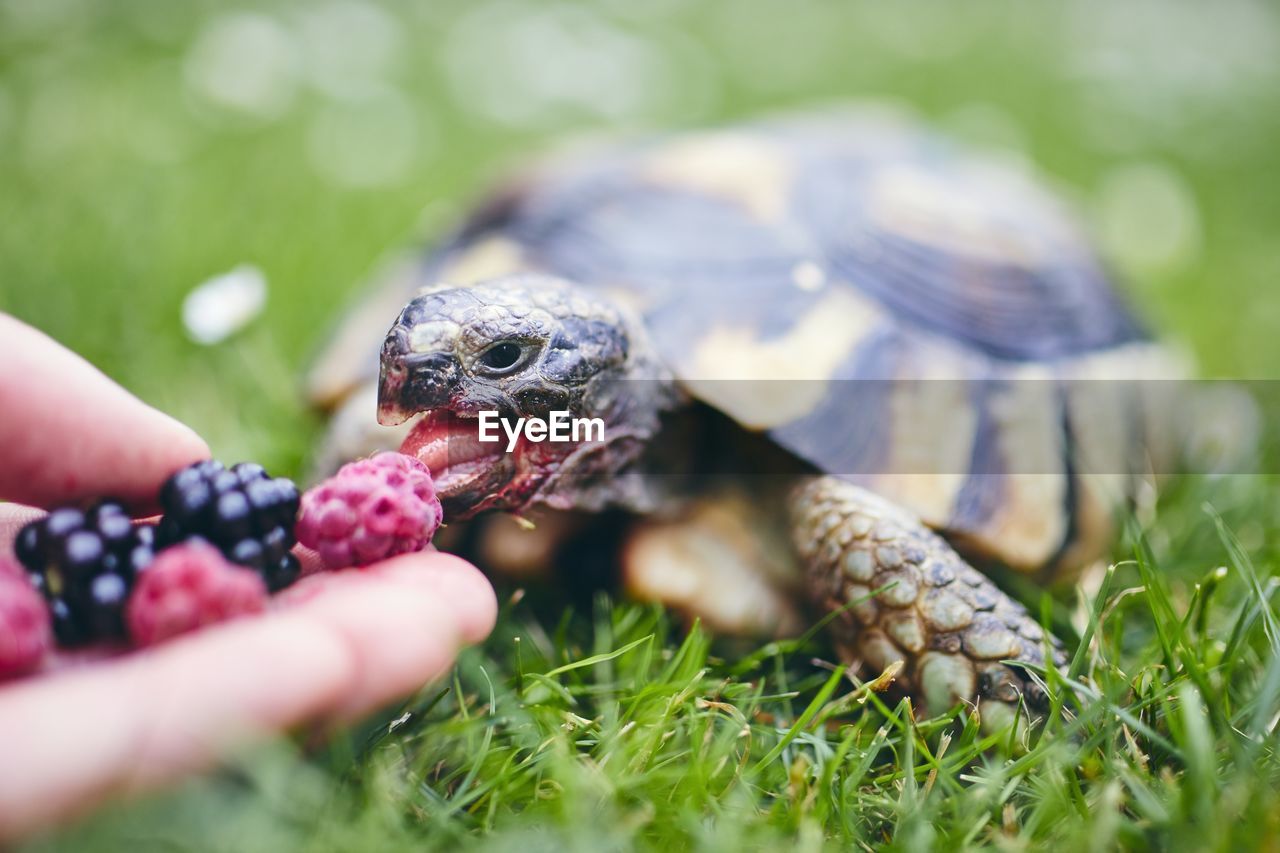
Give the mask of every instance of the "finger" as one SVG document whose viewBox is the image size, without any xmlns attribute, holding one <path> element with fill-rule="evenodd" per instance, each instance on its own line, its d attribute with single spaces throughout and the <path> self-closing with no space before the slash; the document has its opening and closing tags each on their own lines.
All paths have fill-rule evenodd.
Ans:
<svg viewBox="0 0 1280 853">
<path fill-rule="evenodd" d="M 0 689 L 0 731 L 6 732 L 5 760 L 0 767 L 0 839 L 17 837 L 40 826 L 87 811 L 111 795 L 147 788 L 209 763 L 239 739 L 267 733 L 319 715 L 342 700 L 354 677 L 353 656 L 344 639 L 314 620 L 282 614 L 268 618 L 246 620 L 211 629 L 150 651 Z"/>
<path fill-rule="evenodd" d="M 293 552 L 299 559 L 301 570 L 301 576 L 305 577 L 311 575 L 333 570 L 328 568 L 318 552 L 302 544 L 298 544 L 293 547 Z M 434 553 L 436 549 L 433 543 L 424 547 L 424 552 Z M 0 542 L 4 541 L 0 535 Z"/>
<path fill-rule="evenodd" d="M 493 593 L 478 571 L 455 557 L 416 553 L 367 570 L 325 574 L 302 580 L 274 613 L 217 626 L 143 652 L 0 690 L 0 732 L 23 732 L 23 737 L 4 747 L 5 761 L 0 763 L 0 838 L 14 837 L 33 828 L 86 809 L 114 793 L 152 787 L 183 772 L 209 764 L 236 742 L 308 721 L 348 720 L 408 693 L 449 670 L 459 645 L 491 627 L 497 608 Z"/>
<path fill-rule="evenodd" d="M 303 565 L 304 580 L 277 597 L 277 602 L 285 604 L 311 598 L 321 589 L 340 578 L 370 574 L 412 584 L 416 587 L 455 607 L 453 615 L 461 633 L 461 641 L 466 644 L 476 643 L 488 636 L 496 620 L 497 606 L 491 584 L 483 573 L 461 558 L 431 550 L 392 558 L 364 569 L 353 569 L 340 572 L 326 572 L 318 553 L 299 544 L 294 550 Z M 0 557 L 7 556 L 7 547 L 24 524 L 43 515 L 42 511 L 14 504 L 0 505 Z"/>
<path fill-rule="evenodd" d="M 35 508 L 16 504 L 0 504 L 0 558 L 10 557 L 10 545 L 24 525 L 43 516 L 44 512 Z"/>
<path fill-rule="evenodd" d="M 301 544 L 296 544 L 292 550 L 299 560 L 301 569 L 301 576 L 305 577 L 326 571 L 326 567 L 318 552 Z"/>
<path fill-rule="evenodd" d="M 45 507 L 108 495 L 117 496 L 139 510 L 152 507 L 160 484 L 171 472 L 209 455 L 208 445 L 186 426 L 138 400 L 87 362 L 38 331 L 6 315 L 0 313 L 0 338 L 6 351 L 0 364 L 0 446 L 4 450 L 0 470 L 0 499 Z"/>
<path fill-rule="evenodd" d="M 431 552 L 401 555 L 366 569 L 321 574 L 304 579 L 281 598 L 282 606 L 322 622 L 345 637 L 355 652 L 358 678 L 345 703 L 333 710 L 335 720 L 352 720 L 415 690 L 450 666 L 458 645 L 479 642 L 491 631 L 497 614 L 496 594 L 479 570 L 457 557 Z"/>
<path fill-rule="evenodd" d="M 492 585 L 482 572 L 463 559 L 450 554 L 436 553 L 421 553 L 398 556 L 371 567 L 366 572 L 405 583 L 433 595 L 450 606 L 463 643 L 472 644 L 484 640 L 493 629 L 497 615 L 497 601 Z"/>
</svg>

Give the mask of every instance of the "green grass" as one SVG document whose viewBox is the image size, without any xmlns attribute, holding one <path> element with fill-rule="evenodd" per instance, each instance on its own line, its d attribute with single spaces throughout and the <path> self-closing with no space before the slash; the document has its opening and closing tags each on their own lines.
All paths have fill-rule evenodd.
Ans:
<svg viewBox="0 0 1280 853">
<path fill-rule="evenodd" d="M 225 459 L 256 458 L 279 472 L 300 473 L 323 424 L 297 394 L 298 373 L 383 252 L 439 233 L 494 174 L 570 131 L 697 124 L 852 95 L 900 100 L 962 137 L 1011 149 L 1044 168 L 1089 215 L 1136 303 L 1212 375 L 1268 377 L 1279 362 L 1280 85 L 1275 4 L 1180 5 L 976 3 L 954 10 L 937 5 L 734 0 L 554 5 L 551 19 L 529 19 L 544 4 L 219 2 L 0 0 L 0 305 L 88 356 L 133 391 L 194 425 Z M 605 601 L 575 609 L 554 590 L 499 590 L 506 605 L 492 639 L 464 656 L 450 680 L 319 747 L 283 739 L 221 772 L 146 801 L 115 807 L 32 846 L 57 848 L 380 849 L 468 846 L 515 849 L 1037 846 L 1221 849 L 1273 846 L 1280 832 L 1275 723 L 1280 711 L 1280 631 L 1273 597 L 1280 558 L 1280 479 L 1271 474 L 1187 479 L 1165 490 L 1156 513 L 1117 547 L 1115 573 L 1078 589 L 1024 593 L 1076 652 L 1068 682 L 1048 676 L 1055 713 L 1037 730 L 981 737 L 965 708 L 931 720 L 840 675 L 822 639 L 760 647 L 711 638 L 645 606 Z M 263 268 L 272 286 L 265 315 L 233 340 L 209 349 L 188 342 L 177 320 L 182 296 L 199 281 L 245 261 Z M 198 60 L 233 14 L 271 41 L 268 98 L 231 104 L 212 95 Z M 627 74 L 586 98 L 563 94 L 604 69 L 540 83 L 539 68 L 602 43 Z M 333 127 L 362 127 L 370 114 L 381 139 L 413 142 L 398 158 L 338 134 L 352 160 L 333 162 Z M 373 186 L 352 186 L 349 172 L 382 168 L 397 165 Z M 522 53 L 514 21 L 539 28 L 534 51 Z M 533 119 L 500 112 L 532 102 Z"/>
<path fill-rule="evenodd" d="M 1101 848 L 1237 849 L 1265 845 L 1280 829 L 1280 776 L 1274 720 L 1280 711 L 1280 633 L 1272 597 L 1275 589 L 1225 527 L 1208 548 L 1227 568 L 1208 560 L 1195 572 L 1168 574 L 1162 563 L 1199 547 L 1190 540 L 1157 547 L 1145 539 L 1076 610 L 1085 636 L 1065 678 L 1049 676 L 1051 710 L 1044 725 L 983 735 L 969 707 L 931 718 L 847 678 L 820 641 L 783 641 L 755 649 L 716 644 L 700 629 L 684 630 L 655 608 L 599 600 L 589 612 L 566 612 L 558 622 L 539 618 L 527 599 L 508 602 L 493 638 L 463 657 L 452 678 L 309 756 L 285 747 L 163 799 L 100 817 L 55 843 L 73 849 L 169 844 L 231 849 L 428 849 L 478 846 L 488 849 L 750 849 L 882 846 L 917 849 L 967 846 Z M 1057 616 L 1067 617 L 1067 603 L 1044 599 Z"/>
</svg>

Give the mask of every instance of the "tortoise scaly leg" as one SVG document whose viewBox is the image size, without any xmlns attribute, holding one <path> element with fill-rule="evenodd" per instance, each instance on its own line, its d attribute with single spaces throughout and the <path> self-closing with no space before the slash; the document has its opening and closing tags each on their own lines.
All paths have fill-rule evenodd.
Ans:
<svg viewBox="0 0 1280 853">
<path fill-rule="evenodd" d="M 834 477 L 808 479 L 792 493 L 789 504 L 794 543 L 807 573 L 808 587 L 816 604 L 826 613 L 862 599 L 830 623 L 843 656 L 877 674 L 899 659 L 904 665 L 897 682 L 932 713 L 942 712 L 959 701 L 976 702 L 986 725 L 999 725 L 1009 718 L 1021 695 L 1033 709 L 1044 705 L 1043 691 L 1022 669 L 999 661 L 1016 660 L 1044 664 L 1045 633 L 1022 605 L 1012 600 L 910 513 L 864 489 Z M 1062 666 L 1066 660 L 1059 641 L 1049 638 L 1055 665 Z"/>
</svg>

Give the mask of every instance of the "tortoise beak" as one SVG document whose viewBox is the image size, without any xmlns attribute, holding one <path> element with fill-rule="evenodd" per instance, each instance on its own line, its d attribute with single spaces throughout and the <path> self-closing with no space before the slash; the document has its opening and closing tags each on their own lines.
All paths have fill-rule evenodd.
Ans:
<svg viewBox="0 0 1280 853">
<path fill-rule="evenodd" d="M 458 358 L 437 344 L 424 352 L 407 346 L 410 340 L 420 341 L 423 335 L 397 325 L 388 336 L 382 351 L 378 397 L 378 422 L 384 425 L 397 425 L 421 415 L 400 445 L 400 452 L 418 459 L 429 467 L 449 518 L 467 518 L 500 496 L 516 474 L 517 456 L 504 452 L 500 444 L 479 441 L 475 408 L 484 397 L 465 376 Z M 496 398 L 491 408 L 501 408 L 500 399 Z"/>
<path fill-rule="evenodd" d="M 382 425 L 397 425 L 422 412 L 450 406 L 460 391 L 461 366 L 453 353 L 437 352 L 413 352 L 408 345 L 408 336 L 402 326 L 397 326 L 389 333 L 382 350 L 379 382 L 377 420 Z"/>
</svg>

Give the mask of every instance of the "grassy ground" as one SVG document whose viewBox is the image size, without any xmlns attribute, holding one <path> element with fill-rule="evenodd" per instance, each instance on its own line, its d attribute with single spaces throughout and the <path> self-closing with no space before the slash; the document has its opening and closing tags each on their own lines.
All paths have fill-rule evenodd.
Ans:
<svg viewBox="0 0 1280 853">
<path fill-rule="evenodd" d="M 296 394 L 298 371 L 381 253 L 440 231 L 486 180 L 530 150 L 572 130 L 683 125 L 859 94 L 903 101 L 960 136 L 1042 164 L 1087 213 L 1138 303 L 1213 374 L 1266 377 L 1280 361 L 1277 225 L 1280 220 L 1280 18 L 1268 3 L 1225 3 L 1197 8 L 1131 4 L 910 6 L 753 2 L 552 4 L 339 2 L 250 4 L 0 0 L 0 306 L 72 345 L 140 395 L 198 427 L 224 459 L 255 458 L 282 472 L 300 472 L 321 425 Z M 491 641 L 463 657 L 452 679 L 317 751 L 283 741 L 222 773 L 150 801 L 116 809 L 35 846 L 75 849 L 152 845 L 245 849 L 447 847 L 534 848 L 848 846 L 1148 846 L 1197 849 L 1274 845 L 1280 827 L 1275 725 L 1280 711 L 1280 627 L 1272 601 L 1280 539 L 1280 482 L 1272 475 L 1188 479 L 1163 495 L 1158 515 L 1117 548 L 1118 569 L 1087 592 L 1031 599 L 1077 652 L 1069 682 L 1051 681 L 1056 713 L 1032 735 L 980 737 L 965 709 L 927 720 L 843 678 L 821 638 L 755 649 L 713 640 L 645 607 L 607 602 L 569 608 L 549 590 L 508 604 Z M 272 288 L 265 315 L 236 339 L 209 349 L 188 342 L 177 319 L 183 294 L 203 279 L 247 261 L 264 270 Z"/>
</svg>

